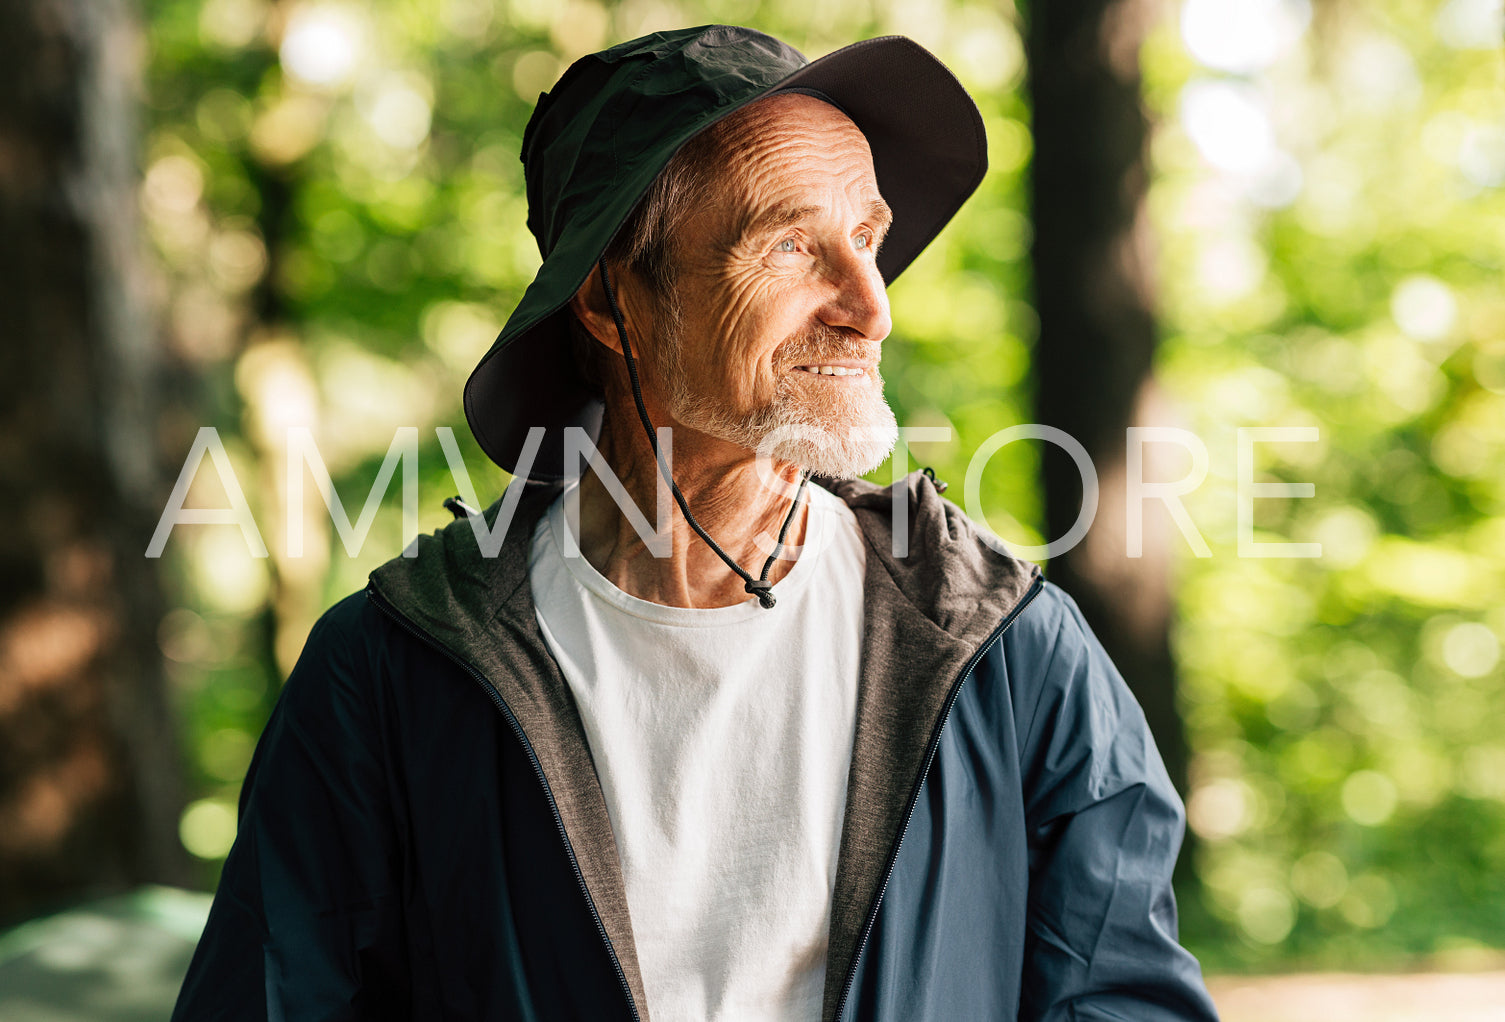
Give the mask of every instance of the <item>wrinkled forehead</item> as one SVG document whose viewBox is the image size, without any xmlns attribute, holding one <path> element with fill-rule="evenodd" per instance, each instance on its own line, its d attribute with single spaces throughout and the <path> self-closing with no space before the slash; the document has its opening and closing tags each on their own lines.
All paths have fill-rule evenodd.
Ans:
<svg viewBox="0 0 1505 1022">
<path fill-rule="evenodd" d="M 754 102 L 729 116 L 714 128 L 718 149 L 727 169 L 735 169 L 738 165 L 781 158 L 854 163 L 871 176 L 873 168 L 871 150 L 866 137 L 846 113 L 828 99 L 809 92 L 789 91 L 774 94 Z"/>
<path fill-rule="evenodd" d="M 822 98 L 805 93 L 787 92 L 764 98 L 734 113 L 713 129 L 714 135 L 698 148 L 699 171 L 705 175 L 704 206 L 691 219 L 739 220 L 767 205 L 788 200 L 797 193 L 816 195 L 840 191 L 863 207 L 881 200 L 869 142 L 857 126 L 839 107 Z"/>
</svg>

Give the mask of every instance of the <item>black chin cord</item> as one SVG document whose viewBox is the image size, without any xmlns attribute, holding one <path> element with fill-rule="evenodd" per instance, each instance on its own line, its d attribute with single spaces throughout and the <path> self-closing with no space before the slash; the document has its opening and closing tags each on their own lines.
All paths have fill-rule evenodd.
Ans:
<svg viewBox="0 0 1505 1022">
<path fill-rule="evenodd" d="M 778 534 L 774 552 L 765 561 L 759 578 L 754 578 L 731 558 L 712 538 L 694 518 L 664 459 L 643 399 L 636 362 L 631 350 L 623 317 L 603 257 L 598 263 L 605 295 L 620 339 L 636 407 L 660 471 L 687 522 L 700 537 L 745 583 L 745 591 L 756 596 L 764 610 L 775 606 L 776 600 L 768 580 L 772 567 L 782 552 L 785 539 L 808 481 L 809 471 L 802 472 L 799 487 Z"/>
</svg>

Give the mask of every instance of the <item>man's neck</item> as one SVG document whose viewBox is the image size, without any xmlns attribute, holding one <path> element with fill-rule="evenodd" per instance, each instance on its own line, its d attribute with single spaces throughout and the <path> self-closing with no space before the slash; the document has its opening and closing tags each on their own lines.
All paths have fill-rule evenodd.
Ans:
<svg viewBox="0 0 1505 1022">
<path fill-rule="evenodd" d="M 588 469 L 580 479 L 580 548 L 585 559 L 616 587 L 640 599 L 676 607 L 722 607 L 749 600 L 744 581 L 695 533 L 664 486 L 664 498 L 669 507 L 673 550 L 669 557 L 654 556 L 596 472 Z M 798 469 L 789 463 L 771 462 L 773 474 L 783 485 L 761 478 L 753 453 L 683 427 L 675 427 L 672 448 L 672 474 L 696 521 L 743 569 L 757 579 L 788 513 L 798 479 Z M 640 422 L 607 415 L 598 446 L 602 456 L 646 521 L 656 524 L 660 474 Z M 803 498 L 784 542 L 796 547 L 804 541 L 807 498 Z M 780 557 L 771 568 L 768 581 L 776 583 L 792 566 L 792 560 Z"/>
</svg>

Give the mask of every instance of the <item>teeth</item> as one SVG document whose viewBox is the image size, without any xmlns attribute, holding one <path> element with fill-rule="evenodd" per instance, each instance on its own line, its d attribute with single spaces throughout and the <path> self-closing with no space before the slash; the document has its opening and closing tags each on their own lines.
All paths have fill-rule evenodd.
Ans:
<svg viewBox="0 0 1505 1022">
<path fill-rule="evenodd" d="M 857 376 L 864 375 L 866 371 L 861 368 L 823 365 L 824 366 L 805 366 L 797 367 L 804 371 L 814 374 L 834 376 L 846 376 L 850 375 Z"/>
</svg>

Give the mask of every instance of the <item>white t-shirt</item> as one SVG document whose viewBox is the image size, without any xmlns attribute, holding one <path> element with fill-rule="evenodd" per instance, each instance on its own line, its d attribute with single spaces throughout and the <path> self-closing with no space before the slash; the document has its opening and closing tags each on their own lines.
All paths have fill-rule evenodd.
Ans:
<svg viewBox="0 0 1505 1022">
<path fill-rule="evenodd" d="M 831 903 L 854 734 L 863 605 L 864 548 L 856 518 L 840 499 L 811 483 L 806 541 L 792 569 L 772 588 L 778 605 L 765 611 L 754 598 L 736 606 L 705 609 L 673 608 L 638 599 L 614 587 L 582 556 L 565 557 L 566 500 L 560 496 L 532 538 L 530 576 L 539 624 L 578 704 L 617 842 L 648 1009 L 655 1022 L 792 1020 L 820 1019 Z"/>
</svg>

